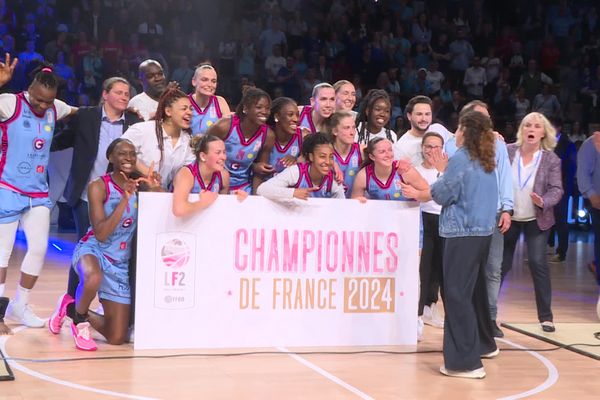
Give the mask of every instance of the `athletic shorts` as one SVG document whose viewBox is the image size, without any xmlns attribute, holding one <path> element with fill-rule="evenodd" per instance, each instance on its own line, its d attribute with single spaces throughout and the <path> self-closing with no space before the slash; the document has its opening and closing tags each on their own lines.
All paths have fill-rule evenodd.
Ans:
<svg viewBox="0 0 600 400">
<path fill-rule="evenodd" d="M 19 220 L 24 213 L 34 207 L 43 206 L 52 209 L 52 203 L 48 197 L 40 198 L 36 198 L 27 196 L 2 187 L 0 187 L 0 224 L 7 224 Z"/>
<path fill-rule="evenodd" d="M 131 290 L 129 282 L 129 263 L 113 263 L 104 255 L 96 245 L 85 242 L 80 242 L 76 247 L 73 254 L 72 263 L 74 269 L 78 272 L 77 265 L 81 257 L 88 254 L 94 256 L 99 262 L 103 275 L 102 281 L 98 290 L 98 298 L 107 300 L 122 304 L 131 304 Z"/>
</svg>

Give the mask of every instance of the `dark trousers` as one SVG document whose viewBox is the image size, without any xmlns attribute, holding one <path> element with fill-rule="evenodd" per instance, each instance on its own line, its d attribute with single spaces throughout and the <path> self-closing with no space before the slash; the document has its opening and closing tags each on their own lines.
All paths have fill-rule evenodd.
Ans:
<svg viewBox="0 0 600 400">
<path fill-rule="evenodd" d="M 538 318 L 540 322 L 549 321 L 553 321 L 553 315 L 551 309 L 551 285 L 550 274 L 547 261 L 546 246 L 547 242 L 548 230 L 544 231 L 540 230 L 536 220 L 525 222 L 513 221 L 510 228 L 506 233 L 504 239 L 504 250 L 502 266 L 502 281 L 513 266 L 513 258 L 517 242 L 522 232 L 524 236 L 527 247 L 528 261 L 529 267 L 532 275 L 535 293 Z"/>
<path fill-rule="evenodd" d="M 443 257 L 443 238 L 439 236 L 439 215 L 423 212 L 422 211 L 423 234 L 423 241 L 420 262 L 420 295 L 418 309 L 418 315 L 423 315 L 423 310 L 425 305 L 429 305 L 438 301 L 438 293 L 443 277 L 442 265 Z M 443 296 L 443 286 L 442 288 L 442 298 Z"/>
<path fill-rule="evenodd" d="M 555 234 L 558 238 L 558 245 L 555 252 L 562 258 L 565 258 L 568 250 L 569 234 L 569 229 L 567 220 L 568 208 L 568 196 L 564 195 L 558 204 L 554 206 L 555 224 L 550 230 L 548 240 L 548 245 L 554 247 L 555 243 Z"/>
<path fill-rule="evenodd" d="M 592 220 L 592 225 L 594 233 L 594 260 L 596 267 L 596 279 L 598 284 L 600 285 L 600 268 L 598 268 L 600 260 L 600 210 L 594 208 L 588 205 L 588 211 L 589 209 L 591 214 Z"/>
<path fill-rule="evenodd" d="M 450 370 L 473 370 L 482 367 L 480 355 L 494 351 L 497 347 L 494 339 L 489 310 L 485 276 L 486 266 L 492 235 L 484 237 L 466 237 L 446 238 L 444 244 L 443 284 L 444 288 L 445 319 L 443 349 L 445 367 Z"/>
</svg>

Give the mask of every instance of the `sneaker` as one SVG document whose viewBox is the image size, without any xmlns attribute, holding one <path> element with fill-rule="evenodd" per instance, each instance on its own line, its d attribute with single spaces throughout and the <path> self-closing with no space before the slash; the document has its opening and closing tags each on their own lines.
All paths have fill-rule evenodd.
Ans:
<svg viewBox="0 0 600 400">
<path fill-rule="evenodd" d="M 555 256 L 550 257 L 549 262 L 554 263 L 560 263 L 565 261 L 565 257 L 558 254 L 553 255 Z"/>
<path fill-rule="evenodd" d="M 439 310 L 440 306 L 439 308 L 436 303 L 432 303 L 430 307 L 431 311 L 431 320 L 429 324 L 430 325 L 437 328 L 444 328 L 444 319 Z"/>
<path fill-rule="evenodd" d="M 499 347 L 498 349 L 497 347 L 494 351 L 480 355 L 482 356 L 479 356 L 483 359 L 490 359 L 494 358 L 499 355 L 500 351 Z"/>
<path fill-rule="evenodd" d="M 493 333 L 495 338 L 502 338 L 504 337 L 504 333 L 503 332 L 498 326 L 495 320 L 493 320 L 492 323 Z"/>
<path fill-rule="evenodd" d="M 61 327 L 65 317 L 67 313 L 67 306 L 75 301 L 68 293 L 64 293 L 58 300 L 57 306 L 53 313 L 49 319 L 48 323 L 48 327 L 51 333 L 56 334 L 60 333 Z"/>
<path fill-rule="evenodd" d="M 97 349 L 97 345 L 91 336 L 90 327 L 90 322 L 82 322 L 76 325 L 73 322 L 71 325 L 71 330 L 75 341 L 75 345 L 77 349 L 85 351 L 94 351 Z"/>
<path fill-rule="evenodd" d="M 478 379 L 483 379 L 486 375 L 485 371 L 483 367 L 473 370 L 458 371 L 454 370 L 447 370 L 444 365 L 440 367 L 440 372 L 446 376 L 463 378 Z"/>
<path fill-rule="evenodd" d="M 130 343 L 134 343 L 134 341 L 135 331 L 134 326 L 132 326 L 128 328 L 128 337 L 126 341 L 126 342 Z"/>
<path fill-rule="evenodd" d="M 423 336 L 424 326 L 423 318 L 422 317 L 418 317 L 417 326 L 417 341 L 421 341 Z"/>
<path fill-rule="evenodd" d="M 8 306 L 6 313 L 7 318 L 13 321 L 32 328 L 42 328 L 45 324 L 45 320 L 38 317 L 31 309 L 28 304 L 24 304 L 24 305 L 11 301 Z"/>
<path fill-rule="evenodd" d="M 547 333 L 551 333 L 556 331 L 555 327 L 552 321 L 545 321 L 541 323 L 542 330 Z"/>
</svg>

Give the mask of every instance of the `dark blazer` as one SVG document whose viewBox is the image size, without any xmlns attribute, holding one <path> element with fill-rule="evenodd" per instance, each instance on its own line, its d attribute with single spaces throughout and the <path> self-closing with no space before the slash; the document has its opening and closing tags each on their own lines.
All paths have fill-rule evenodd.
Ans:
<svg viewBox="0 0 600 400">
<path fill-rule="evenodd" d="M 555 223 L 555 219 L 553 210 L 555 205 L 559 202 L 562 197 L 563 193 L 561 173 L 561 162 L 557 155 L 552 151 L 542 150 L 542 156 L 534 180 L 533 192 L 534 192 L 542 197 L 544 204 L 544 208 L 535 207 L 536 213 L 536 219 L 538 226 L 541 230 L 546 230 L 552 227 Z M 515 143 L 507 145 L 510 162 L 513 163 L 518 146 Z"/>
<path fill-rule="evenodd" d="M 561 160 L 562 180 L 563 187 L 565 194 L 565 199 L 568 199 L 568 196 L 572 195 L 574 191 L 574 184 L 576 175 L 577 149 L 575 144 L 570 141 L 567 134 L 561 133 L 554 151 Z"/>
<path fill-rule="evenodd" d="M 100 132 L 102 110 L 102 106 L 96 106 L 92 107 L 80 107 L 77 113 L 74 115 L 65 128 L 54 136 L 51 147 L 51 151 L 62 150 L 73 147 L 73 155 L 70 173 L 66 186 L 64 194 L 68 204 L 73 207 L 78 203 L 85 187 L 97 156 Z M 142 121 L 135 113 L 126 111 L 123 127 L 123 133 L 127 130 L 129 126 Z"/>
</svg>

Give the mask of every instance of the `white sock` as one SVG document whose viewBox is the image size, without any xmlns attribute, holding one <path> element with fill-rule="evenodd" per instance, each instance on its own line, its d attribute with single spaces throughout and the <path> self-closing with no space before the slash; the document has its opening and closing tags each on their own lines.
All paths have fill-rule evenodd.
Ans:
<svg viewBox="0 0 600 400">
<path fill-rule="evenodd" d="M 27 289 L 23 287 L 20 285 L 18 285 L 14 302 L 21 305 L 25 305 L 28 304 L 29 298 L 29 294 L 31 289 Z"/>
<path fill-rule="evenodd" d="M 0 283 L 0 297 L 3 297 L 4 296 L 5 288 L 5 283 Z"/>
</svg>

